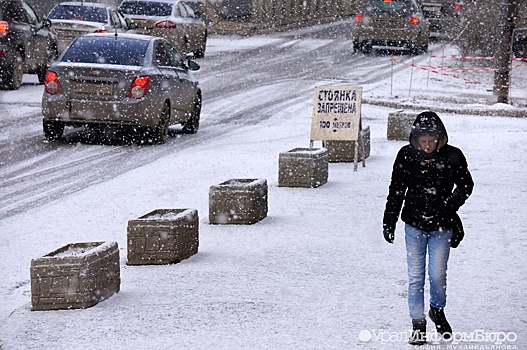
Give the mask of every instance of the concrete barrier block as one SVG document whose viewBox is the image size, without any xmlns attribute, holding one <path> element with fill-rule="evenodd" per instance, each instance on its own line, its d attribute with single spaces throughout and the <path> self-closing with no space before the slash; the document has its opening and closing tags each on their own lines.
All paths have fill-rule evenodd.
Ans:
<svg viewBox="0 0 527 350">
<path fill-rule="evenodd" d="M 355 145 L 358 144 L 359 150 L 358 161 L 362 161 L 362 146 L 360 140 L 356 142 L 352 141 L 331 141 L 327 140 L 329 141 L 324 141 L 324 145 L 328 150 L 328 162 L 354 162 L 355 152 Z M 364 138 L 364 146 L 365 158 L 369 157 L 371 149 L 371 137 L 370 128 L 371 127 L 367 126 L 360 131 L 361 136 L 359 136 Z"/>
<path fill-rule="evenodd" d="M 199 217 L 196 209 L 156 209 L 156 210 L 128 222 L 127 233 L 127 265 L 151 265 L 176 263 L 189 257 L 197 253 L 199 244 Z"/>
<path fill-rule="evenodd" d="M 268 191 L 267 180 L 263 179 L 231 179 L 218 185 L 211 186 L 209 190 L 209 220 L 211 224 L 252 224 L 261 220 L 267 216 L 268 208 Z"/>
<path fill-rule="evenodd" d="M 60 248 L 42 257 L 32 260 L 30 269 L 32 310 L 50 310 L 88 308 L 118 292 L 120 288 L 120 271 L 118 246 L 116 242 L 88 242 L 86 243 L 73 243 Z"/>
<path fill-rule="evenodd" d="M 388 117 L 387 130 L 387 139 L 390 140 L 408 141 L 411 129 L 414 122 L 419 112 L 413 111 L 400 110 L 395 112 L 389 113 Z"/>
<path fill-rule="evenodd" d="M 279 187 L 295 187 L 316 188 L 326 183 L 328 178 L 328 150 L 325 148 L 296 148 L 286 152 L 280 153 L 279 158 Z"/>
</svg>

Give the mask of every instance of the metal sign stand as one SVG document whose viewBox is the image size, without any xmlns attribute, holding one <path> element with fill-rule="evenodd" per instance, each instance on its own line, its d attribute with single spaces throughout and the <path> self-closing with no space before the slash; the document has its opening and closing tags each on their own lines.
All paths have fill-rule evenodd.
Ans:
<svg viewBox="0 0 527 350">
<path fill-rule="evenodd" d="M 362 121 L 360 118 L 359 135 L 358 142 L 353 140 L 354 144 L 354 172 L 356 172 L 358 167 L 359 148 L 361 148 L 362 152 L 362 166 L 365 167 L 366 165 L 365 159 L 366 157 L 365 146 L 364 133 L 362 127 Z"/>
<path fill-rule="evenodd" d="M 362 152 L 361 151 L 362 161 L 362 167 L 366 167 L 365 157 L 366 159 L 365 145 L 364 136 L 362 130 L 360 132 L 359 140 L 357 141 L 353 141 L 354 143 L 354 170 L 356 173 L 358 166 L 359 152 L 359 148 L 361 148 Z"/>
</svg>

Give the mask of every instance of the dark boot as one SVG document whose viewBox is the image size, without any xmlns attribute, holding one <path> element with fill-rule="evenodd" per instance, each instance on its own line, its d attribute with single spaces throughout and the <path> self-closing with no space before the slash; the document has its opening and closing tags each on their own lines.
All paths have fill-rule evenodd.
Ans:
<svg viewBox="0 0 527 350">
<path fill-rule="evenodd" d="M 413 329 L 410 337 L 408 341 L 409 344 L 414 345 L 421 345 L 426 343 L 426 319 L 412 319 L 412 321 Z"/>
<path fill-rule="evenodd" d="M 444 313 L 444 309 L 440 308 L 435 308 L 430 306 L 429 316 L 431 320 L 435 323 L 437 332 L 442 335 L 445 340 L 449 340 L 452 336 L 452 329 L 446 318 Z"/>
</svg>

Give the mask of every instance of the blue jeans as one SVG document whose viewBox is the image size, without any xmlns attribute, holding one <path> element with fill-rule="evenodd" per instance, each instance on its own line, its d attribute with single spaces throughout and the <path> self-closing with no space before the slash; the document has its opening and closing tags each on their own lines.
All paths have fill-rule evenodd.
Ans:
<svg viewBox="0 0 527 350">
<path fill-rule="evenodd" d="M 409 311 L 411 319 L 425 319 L 424 308 L 424 292 L 427 248 L 429 257 L 428 270 L 430 285 L 430 305 L 436 308 L 444 308 L 446 304 L 446 273 L 450 250 L 450 242 L 452 235 L 452 230 L 433 231 L 429 232 L 423 231 L 406 224 L 405 227 L 405 235 L 409 284 L 408 287 L 408 299 Z"/>
</svg>

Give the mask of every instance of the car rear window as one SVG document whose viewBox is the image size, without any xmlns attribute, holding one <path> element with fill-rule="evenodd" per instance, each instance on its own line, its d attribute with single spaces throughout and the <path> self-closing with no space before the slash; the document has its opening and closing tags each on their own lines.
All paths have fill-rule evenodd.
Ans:
<svg viewBox="0 0 527 350">
<path fill-rule="evenodd" d="M 124 1 L 119 7 L 121 11 L 125 14 L 130 15 L 137 15 L 150 16 L 163 17 L 170 16 L 172 12 L 172 4 L 168 3 L 153 2 L 141 1 Z"/>
<path fill-rule="evenodd" d="M 107 9 L 99 7 L 68 5 L 58 5 L 49 13 L 48 17 L 49 19 L 64 20 L 78 20 L 94 22 L 103 23 L 107 23 Z"/>
<path fill-rule="evenodd" d="M 77 38 L 63 55 L 61 62 L 82 63 L 94 63 L 116 65 L 123 65 L 142 66 L 144 63 L 149 41 L 145 40 L 140 40 L 128 38 L 110 37 L 85 36 Z"/>
<path fill-rule="evenodd" d="M 406 12 L 411 10 L 412 6 L 411 2 L 407 1 L 400 1 L 394 0 L 390 1 L 382 0 L 370 0 L 365 6 L 366 9 L 370 11 L 381 12 Z"/>
</svg>

